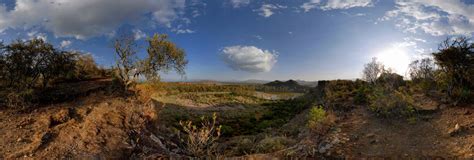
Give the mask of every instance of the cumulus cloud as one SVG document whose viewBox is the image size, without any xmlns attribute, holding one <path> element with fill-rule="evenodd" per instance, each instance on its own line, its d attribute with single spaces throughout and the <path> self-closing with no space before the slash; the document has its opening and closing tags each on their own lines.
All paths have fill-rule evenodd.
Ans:
<svg viewBox="0 0 474 160">
<path fill-rule="evenodd" d="M 124 23 L 128 23 L 132 24 L 143 19 L 146 15 L 150 15 L 154 23 L 162 25 L 170 26 L 171 22 L 179 17 L 185 7 L 185 0 L 127 0 L 63 0 L 59 1 L 43 0 L 16 0 L 15 7 L 11 10 L 7 10 L 5 6 L 0 4 L 0 31 L 9 28 L 29 28 L 39 26 L 59 37 L 75 37 L 79 39 L 84 39 L 93 36 L 104 35 L 114 31 L 118 27 Z"/>
<path fill-rule="evenodd" d="M 233 8 L 237 8 L 248 5 L 249 3 L 250 5 L 250 0 L 230 0 L 230 2 Z"/>
<path fill-rule="evenodd" d="M 275 4 L 277 5 L 271 4 L 264 4 L 258 9 L 254 11 L 260 12 L 258 14 L 264 17 L 269 17 L 273 15 L 274 14 L 274 10 L 287 8 L 286 6 Z"/>
<path fill-rule="evenodd" d="M 61 48 L 65 48 L 69 47 L 72 43 L 72 41 L 67 40 L 63 40 L 62 42 L 61 40 L 60 46 Z"/>
<path fill-rule="evenodd" d="M 221 55 L 223 59 L 229 66 L 235 70 L 238 70 L 250 72 L 267 72 L 271 70 L 274 65 L 277 61 L 277 54 L 273 52 L 273 53 L 267 50 L 260 49 L 254 46 L 242 46 L 236 45 L 238 46 L 233 46 L 225 47 L 222 51 Z"/>
<path fill-rule="evenodd" d="M 380 20 L 393 20 L 397 21 L 397 26 L 408 32 L 416 33 L 418 30 L 435 36 L 448 35 L 470 35 L 474 33 L 474 4 L 466 4 L 459 0 L 442 1 L 422 0 L 396 0 L 396 9 L 386 12 L 385 16 Z"/>
<path fill-rule="evenodd" d="M 324 1 L 318 0 L 310 0 L 307 2 L 300 6 L 306 13 L 312 9 L 317 8 L 324 10 L 343 9 L 347 9 L 357 7 L 368 7 L 373 6 L 373 0 L 327 0 L 323 2 Z"/>
</svg>

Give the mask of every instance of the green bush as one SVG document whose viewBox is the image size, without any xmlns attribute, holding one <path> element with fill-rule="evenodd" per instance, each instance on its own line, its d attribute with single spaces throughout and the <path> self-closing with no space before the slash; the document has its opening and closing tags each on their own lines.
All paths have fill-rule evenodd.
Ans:
<svg viewBox="0 0 474 160">
<path fill-rule="evenodd" d="M 356 91 L 356 93 L 354 97 L 354 103 L 357 104 L 361 105 L 363 104 L 367 104 L 368 102 L 368 96 L 371 92 L 371 88 L 367 86 L 363 86 L 359 87 Z"/>
<path fill-rule="evenodd" d="M 379 116 L 387 118 L 392 117 L 412 117 L 415 113 L 415 105 L 414 100 L 409 93 L 399 89 L 394 91 L 386 89 L 382 87 L 375 87 L 374 91 L 369 96 L 369 109 L 375 113 Z"/>
<path fill-rule="evenodd" d="M 308 117 L 308 127 L 311 128 L 316 128 L 320 123 L 324 121 L 326 117 L 326 112 L 321 105 L 317 107 L 315 106 L 311 108 Z"/>
</svg>

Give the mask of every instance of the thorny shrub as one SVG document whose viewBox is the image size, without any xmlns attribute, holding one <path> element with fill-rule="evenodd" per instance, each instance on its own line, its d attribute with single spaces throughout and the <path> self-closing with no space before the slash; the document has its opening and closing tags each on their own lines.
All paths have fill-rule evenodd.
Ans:
<svg viewBox="0 0 474 160">
<path fill-rule="evenodd" d="M 221 127 L 216 124 L 217 115 L 214 113 L 211 121 L 205 117 L 201 117 L 201 125 L 199 126 L 193 125 L 193 121 L 180 121 L 179 123 L 182 128 L 182 132 L 186 133 L 185 134 L 185 138 L 180 138 L 183 147 L 187 153 L 192 156 L 200 156 L 198 157 L 212 156 L 216 154 L 217 147 L 216 140 L 218 140 L 221 135 Z"/>
</svg>

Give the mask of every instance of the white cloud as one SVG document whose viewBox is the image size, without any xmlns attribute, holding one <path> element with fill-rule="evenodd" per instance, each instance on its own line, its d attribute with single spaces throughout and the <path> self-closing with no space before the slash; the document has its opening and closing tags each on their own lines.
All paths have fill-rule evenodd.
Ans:
<svg viewBox="0 0 474 160">
<path fill-rule="evenodd" d="M 277 5 L 271 4 L 264 4 L 258 9 L 254 11 L 260 12 L 258 14 L 264 17 L 269 17 L 274 14 L 274 10 L 287 8 L 286 6 L 275 4 Z"/>
<path fill-rule="evenodd" d="M 459 0 L 442 1 L 424 0 L 396 0 L 396 9 L 386 12 L 385 16 L 380 20 L 389 20 L 393 19 L 397 21 L 397 26 L 408 32 L 416 33 L 418 30 L 435 36 L 448 35 L 470 35 L 474 33 L 474 4 L 466 4 Z"/>
<path fill-rule="evenodd" d="M 146 37 L 146 34 L 141 31 L 142 30 L 137 29 L 133 29 L 132 31 L 134 35 L 134 39 L 137 40 L 141 39 L 142 38 Z"/>
<path fill-rule="evenodd" d="M 178 34 L 180 34 L 195 33 L 195 31 L 188 29 L 178 29 L 174 31 Z"/>
<path fill-rule="evenodd" d="M 322 0 L 310 0 L 309 2 L 303 3 L 304 4 L 299 7 L 302 8 L 303 8 L 304 12 L 307 12 L 311 10 L 312 9 L 317 7 L 321 1 Z"/>
<path fill-rule="evenodd" d="M 69 47 L 72 43 L 72 41 L 67 40 L 63 40 L 62 42 L 61 40 L 60 46 L 61 48 L 65 48 Z"/>
<path fill-rule="evenodd" d="M 357 7 L 368 7 L 373 6 L 373 0 L 327 0 L 323 2 L 324 1 L 318 0 L 310 0 L 307 2 L 300 6 L 306 13 L 312 9 L 317 8 L 324 10 L 343 9 L 347 9 Z"/>
<path fill-rule="evenodd" d="M 250 5 L 250 0 L 230 0 L 230 2 L 233 8 L 237 8 L 248 5 L 249 3 Z"/>
<path fill-rule="evenodd" d="M 151 15 L 154 23 L 167 26 L 170 26 L 173 20 L 177 19 L 182 13 L 185 7 L 185 0 L 116 0 L 63 0 L 59 1 L 43 0 L 16 0 L 14 8 L 8 11 L 4 5 L 0 5 L 0 31 L 9 28 L 30 28 L 35 26 L 39 26 L 59 37 L 75 37 L 79 39 L 83 39 L 94 36 L 104 35 L 114 31 L 116 28 L 125 23 L 133 24 L 144 19 L 148 13 Z"/>
<path fill-rule="evenodd" d="M 269 51 L 260 49 L 254 46 L 242 46 L 236 45 L 238 46 L 231 46 L 223 48 L 221 54 L 223 59 L 229 66 L 235 70 L 239 70 L 251 72 L 267 72 L 271 70 L 274 65 L 277 61 L 277 54 Z"/>
</svg>

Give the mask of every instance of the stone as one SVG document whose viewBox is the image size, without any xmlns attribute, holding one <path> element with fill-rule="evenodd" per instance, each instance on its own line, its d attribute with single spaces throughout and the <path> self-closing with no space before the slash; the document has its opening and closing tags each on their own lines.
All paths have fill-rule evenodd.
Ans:
<svg viewBox="0 0 474 160">
<path fill-rule="evenodd" d="M 378 140 L 376 139 L 374 139 L 369 142 L 372 144 L 374 144 L 378 142 Z"/>
<path fill-rule="evenodd" d="M 449 135 L 452 136 L 454 136 L 459 133 L 463 130 L 463 127 L 458 124 L 457 123 L 453 129 L 449 131 Z"/>
<path fill-rule="evenodd" d="M 375 136 L 375 134 L 371 133 L 370 133 L 365 136 L 368 138 L 374 138 Z"/>
</svg>

